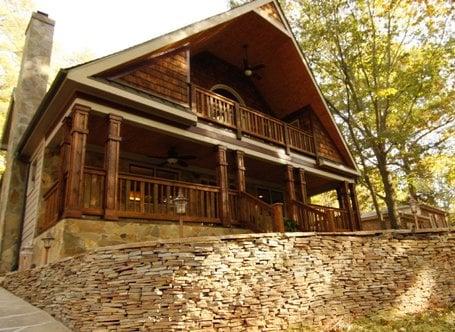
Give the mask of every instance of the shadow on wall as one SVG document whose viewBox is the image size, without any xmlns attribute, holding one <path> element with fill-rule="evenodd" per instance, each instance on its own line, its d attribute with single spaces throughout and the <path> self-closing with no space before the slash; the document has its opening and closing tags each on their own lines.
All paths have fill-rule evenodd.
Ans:
<svg viewBox="0 0 455 332">
<path fill-rule="evenodd" d="M 402 232 L 386 236 L 365 235 L 361 236 L 301 234 L 257 234 L 187 239 L 180 241 L 161 241 L 99 249 L 86 255 L 77 256 L 37 269 L 7 275 L 4 282 L 6 288 L 47 311 L 74 330 L 112 327 L 134 329 L 188 330 L 205 328 L 218 329 L 232 327 L 284 330 L 299 325 L 322 326 L 341 326 L 353 318 L 385 309 L 395 308 L 404 313 L 421 310 L 427 307 L 448 305 L 455 300 L 455 268 L 449 263 L 455 259 L 455 233 L 442 233 L 414 234 Z"/>
</svg>

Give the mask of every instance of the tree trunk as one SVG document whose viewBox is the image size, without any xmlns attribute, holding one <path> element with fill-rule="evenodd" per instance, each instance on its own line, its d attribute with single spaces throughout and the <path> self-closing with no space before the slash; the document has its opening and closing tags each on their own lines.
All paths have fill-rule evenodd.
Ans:
<svg viewBox="0 0 455 332">
<path fill-rule="evenodd" d="M 389 170 L 387 169 L 386 158 L 385 154 L 381 150 L 376 148 L 374 150 L 378 164 L 378 167 L 382 181 L 384 186 L 385 198 L 385 202 L 387 207 L 388 215 L 392 230 L 393 229 L 399 229 L 399 216 L 397 210 L 395 199 L 395 191 L 392 184 Z"/>
</svg>

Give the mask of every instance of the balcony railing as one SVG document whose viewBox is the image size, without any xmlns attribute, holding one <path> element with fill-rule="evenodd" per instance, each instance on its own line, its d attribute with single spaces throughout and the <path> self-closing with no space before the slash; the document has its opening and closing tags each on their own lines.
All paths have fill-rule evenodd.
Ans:
<svg viewBox="0 0 455 332">
<path fill-rule="evenodd" d="M 222 126 L 235 130 L 239 139 L 244 134 L 285 147 L 287 151 L 294 150 L 314 156 L 316 152 L 313 135 L 273 117 L 247 107 L 241 106 L 236 102 L 195 85 L 192 85 L 192 95 L 193 109 L 199 117 Z"/>
</svg>

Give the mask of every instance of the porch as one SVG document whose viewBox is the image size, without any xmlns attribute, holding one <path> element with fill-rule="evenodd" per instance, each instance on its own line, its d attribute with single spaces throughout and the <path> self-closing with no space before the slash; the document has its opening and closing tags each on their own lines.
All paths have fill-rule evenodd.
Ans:
<svg viewBox="0 0 455 332">
<path fill-rule="evenodd" d="M 219 145 L 202 144 L 130 123 L 115 115 L 102 116 L 81 105 L 75 105 L 70 118 L 66 118 L 62 127 L 47 148 L 50 155 L 45 158 L 45 167 L 51 180 L 43 188 L 43 214 L 38 226 L 38 234 L 50 228 L 63 218 L 97 218 L 107 220 L 175 221 L 180 219 L 170 201 L 181 192 L 188 200 L 187 212 L 182 218 L 184 223 L 197 223 L 249 229 L 254 232 L 284 231 L 284 220 L 290 220 L 301 231 L 345 231 L 358 229 L 354 184 L 322 177 L 291 165 L 275 164 L 249 156 L 239 150 L 231 150 Z M 301 151 L 312 154 L 311 134 L 298 130 L 279 121 L 245 108 L 240 117 L 236 117 L 235 109 L 243 110 L 234 103 L 232 109 L 221 106 L 214 108 L 215 102 L 206 103 L 199 101 L 200 114 L 206 113 L 208 119 L 221 125 L 229 125 L 234 118 L 233 127 L 239 135 L 250 135 L 292 149 L 300 150 L 297 142 L 302 142 Z M 319 206 L 310 203 L 310 197 L 326 190 L 336 190 L 338 195 L 338 208 Z M 155 156 L 165 156 L 170 149 L 176 149 L 182 153 L 196 156 L 188 166 L 166 163 Z M 297 132 L 301 140 L 289 140 L 287 132 Z M 229 102 L 214 94 L 213 98 Z M 224 110 L 221 118 L 217 110 Z"/>
</svg>

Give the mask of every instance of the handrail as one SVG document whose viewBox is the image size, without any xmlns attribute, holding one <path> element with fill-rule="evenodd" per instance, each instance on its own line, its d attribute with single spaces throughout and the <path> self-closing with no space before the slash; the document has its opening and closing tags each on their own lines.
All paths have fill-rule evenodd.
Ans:
<svg viewBox="0 0 455 332">
<path fill-rule="evenodd" d="M 272 210 L 272 206 L 265 202 L 253 195 L 246 192 L 240 192 L 240 195 L 242 195 L 254 201 L 259 205 L 261 205 L 263 208 Z"/>
<path fill-rule="evenodd" d="M 252 136 L 286 147 L 287 154 L 292 149 L 315 156 L 314 133 L 303 130 L 281 120 L 246 106 L 239 105 L 237 102 L 196 85 L 192 84 L 193 98 L 194 111 L 199 116 L 211 122 L 217 123 L 229 128 L 237 130 L 237 137 L 240 138 L 243 132 Z"/>
<path fill-rule="evenodd" d="M 320 214 L 321 216 L 325 216 L 324 212 L 317 208 L 315 207 L 318 207 L 325 208 L 325 207 L 317 205 L 311 204 L 306 204 L 302 202 L 297 200 L 293 200 L 293 203 L 301 207 L 309 210 L 317 214 Z"/>
<path fill-rule="evenodd" d="M 46 200 L 53 192 L 54 191 L 58 188 L 59 181 L 57 181 L 59 180 L 55 181 L 52 185 L 43 195 L 43 199 Z"/>
<path fill-rule="evenodd" d="M 123 173 L 119 173 L 119 178 L 127 180 L 150 182 L 159 184 L 168 185 L 172 185 L 186 188 L 190 189 L 194 189 L 215 192 L 219 192 L 219 187 L 215 186 L 198 184 L 187 182 L 175 180 L 162 179 L 154 177 L 148 176 L 142 176 L 134 175 Z"/>
</svg>

